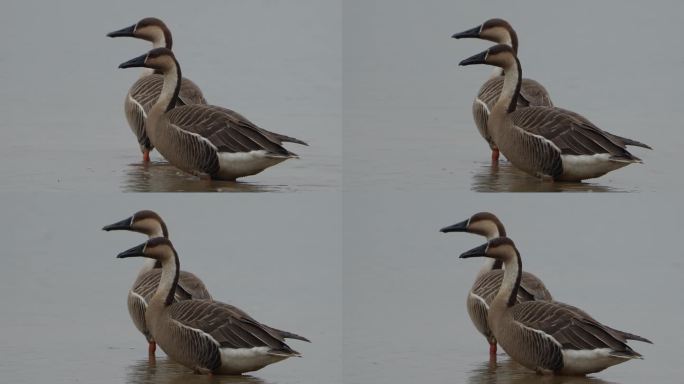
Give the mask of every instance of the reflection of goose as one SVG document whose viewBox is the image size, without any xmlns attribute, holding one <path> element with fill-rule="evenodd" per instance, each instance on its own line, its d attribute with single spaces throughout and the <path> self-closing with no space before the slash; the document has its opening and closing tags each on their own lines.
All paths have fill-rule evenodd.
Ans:
<svg viewBox="0 0 684 384">
<path fill-rule="evenodd" d="M 153 161 L 149 162 L 135 163 L 129 164 L 124 171 L 125 180 L 122 188 L 124 192 L 265 192 L 290 190 L 291 186 L 274 184 L 261 184 L 251 181 L 243 181 L 237 182 L 199 178 L 181 171 L 177 168 L 165 161 Z"/>
<path fill-rule="evenodd" d="M 516 361 L 527 368 L 543 373 L 577 374 L 581 375 L 601 371 L 606 368 L 642 356 L 626 344 L 626 334 L 606 326 L 590 317 L 582 316 L 583 312 L 566 304 L 549 301 L 529 301 L 518 303 L 516 297 L 519 290 L 522 271 L 521 257 L 513 241 L 506 237 L 500 237 L 462 254 L 460 258 L 481 257 L 489 257 L 504 262 L 504 278 L 498 293 L 490 306 L 488 320 L 497 342 Z M 634 335 L 630 335 L 632 339 L 637 339 L 651 343 L 647 339 Z"/>
<path fill-rule="evenodd" d="M 468 313 L 473 323 L 479 332 L 485 336 L 490 345 L 490 355 L 496 356 L 496 340 L 488 324 L 487 316 L 490 305 L 501 285 L 503 277 L 502 262 L 488 257 L 480 270 L 470 291 L 466 302 Z M 455 232 L 466 232 L 481 235 L 491 240 L 500 236 L 506 236 L 506 232 L 502 223 L 494 214 L 487 212 L 481 212 L 475 214 L 465 221 L 440 229 L 442 233 Z M 552 300 L 552 297 L 541 280 L 529 272 L 523 272 L 516 300 L 520 302 L 532 300 Z"/>
<path fill-rule="evenodd" d="M 592 377 L 579 376 L 539 375 L 530 371 L 510 358 L 506 358 L 501 361 L 491 361 L 479 363 L 474 369 L 469 371 L 467 383 L 470 384 L 569 384 L 617 384 Z"/>
<path fill-rule="evenodd" d="M 503 162 L 484 162 L 476 163 L 477 167 L 473 170 L 471 190 L 478 192 L 570 192 L 574 191 L 607 192 L 627 192 L 633 190 L 627 189 L 623 189 L 599 184 L 595 182 L 566 182 L 540 183 L 539 180 L 518 169 L 509 162 L 505 161 Z"/>
<path fill-rule="evenodd" d="M 126 383 L 131 384 L 205 384 L 209 383 L 214 384 L 271 384 L 260 378 L 248 375 L 234 376 L 213 376 L 208 383 L 206 376 L 198 375 L 188 372 L 186 368 L 178 364 L 167 358 L 158 358 L 154 364 L 148 363 L 148 360 L 139 360 L 129 366 L 126 373 Z"/>
<path fill-rule="evenodd" d="M 155 351 L 155 342 L 151 335 L 150 330 L 145 320 L 145 314 L 149 303 L 158 287 L 161 276 L 161 264 L 153 259 L 147 259 L 140 270 L 132 287 L 129 291 L 127 300 L 129 313 L 135 326 L 146 338 L 149 344 L 149 353 L 153 355 Z M 167 226 L 157 213 L 149 210 L 142 210 L 128 218 L 113 224 L 106 226 L 102 229 L 106 231 L 119 230 L 127 230 L 141 233 L 146 235 L 150 238 L 161 237 L 168 238 Z M 211 300 L 211 296 L 202 281 L 192 273 L 180 270 L 176 292 L 172 300 L 177 301 L 195 299 L 206 299 Z"/>
<path fill-rule="evenodd" d="M 498 160 L 499 151 L 492 139 L 487 126 L 487 120 L 502 90 L 504 81 L 502 69 L 497 68 L 493 76 L 482 85 L 473 103 L 473 114 L 476 125 L 480 133 L 489 144 L 492 149 L 492 160 Z M 488 20 L 481 25 L 463 32 L 455 34 L 451 37 L 458 39 L 463 38 L 479 38 L 511 46 L 516 56 L 518 51 L 518 36 L 509 23 L 504 20 L 495 18 Z M 537 81 L 524 77 L 521 82 L 520 95 L 517 101 L 517 108 L 531 106 L 553 106 L 547 90 Z"/>
<path fill-rule="evenodd" d="M 154 148 L 147 134 L 145 127 L 146 118 L 151 108 L 161 93 L 164 78 L 150 69 L 145 69 L 140 77 L 133 85 L 127 94 L 124 106 L 127 120 L 138 140 L 144 161 L 149 161 L 149 152 Z M 170 30 L 162 21 L 156 18 L 144 18 L 134 25 L 109 33 L 108 37 L 134 37 L 152 42 L 154 48 L 164 47 L 172 50 L 172 38 Z M 184 76 L 181 80 L 181 85 L 177 100 L 177 105 L 206 104 L 202 92 L 198 86 Z"/>
<path fill-rule="evenodd" d="M 237 178 L 256 174 L 271 166 L 298 156 L 280 145 L 284 142 L 290 142 L 306 145 L 303 141 L 283 135 L 267 131 L 240 117 L 231 111 L 217 106 L 196 104 L 176 107 L 176 98 L 180 90 L 181 68 L 172 52 L 165 48 L 156 48 L 143 55 L 121 64 L 119 68 L 142 67 L 150 68 L 163 72 L 164 84 L 159 97 L 148 114 L 146 129 L 152 143 L 163 156 L 173 165 L 189 173 L 208 175 L 215 179 L 233 180 Z"/>
<path fill-rule="evenodd" d="M 520 96 L 522 73 L 520 64 L 512 48 L 506 45 L 498 45 L 462 61 L 460 65 L 484 64 L 493 65 L 504 69 L 504 84 L 501 94 L 489 116 L 487 126 L 493 140 L 506 158 L 518 168 L 534 176 L 566 181 L 577 181 L 598 177 L 632 163 L 641 163 L 640 159 L 634 156 L 626 149 L 627 145 L 651 148 L 642 143 L 605 132 L 577 113 L 555 107 L 533 106 L 517 109 L 517 101 Z"/>
<path fill-rule="evenodd" d="M 174 302 L 173 298 L 178 286 L 179 262 L 178 255 L 168 239 L 161 237 L 157 237 L 119 254 L 118 258 L 135 257 L 147 257 L 160 262 L 162 267 L 162 273 L 159 285 L 147 308 L 146 321 L 156 342 L 169 357 L 191 369 L 202 373 L 239 374 L 257 370 L 274 363 L 300 354 L 286 345 L 281 331 L 277 331 L 261 324 L 242 311 L 223 303 L 206 300 L 190 300 Z M 288 332 L 290 338 L 306 339 Z"/>
</svg>

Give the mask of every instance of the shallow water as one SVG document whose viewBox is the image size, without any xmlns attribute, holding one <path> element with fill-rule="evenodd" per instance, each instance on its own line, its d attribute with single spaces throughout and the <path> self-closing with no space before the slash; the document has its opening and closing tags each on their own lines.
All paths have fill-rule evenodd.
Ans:
<svg viewBox="0 0 684 384">
<path fill-rule="evenodd" d="M 72 0 L 56 3 L 11 0 L 5 2 L 0 17 L 0 44 L 4 48 L 0 63 L 0 110 L 3 139 L 0 145 L 0 191 L 179 191 L 249 190 L 285 191 L 334 190 L 339 188 L 341 179 L 341 6 L 338 0 L 260 1 L 241 2 L 207 1 L 199 7 L 187 3 L 123 1 L 97 4 L 86 0 Z M 199 85 L 210 103 L 234 109 L 265 129 L 299 138 L 309 143 L 309 147 L 286 143 L 287 148 L 301 156 L 300 160 L 289 160 L 243 181 L 247 184 L 227 187 L 154 167 L 142 175 L 138 166 L 142 158 L 136 141 L 126 122 L 123 111 L 123 101 L 127 91 L 139 75 L 139 71 L 116 69 L 120 63 L 144 53 L 152 47 L 149 43 L 129 38 L 108 39 L 105 33 L 131 25 L 147 15 L 162 18 L 172 30 L 175 51 L 184 75 Z M 161 161 L 161 157 L 155 152 L 154 159 Z"/>
<path fill-rule="evenodd" d="M 578 194 L 566 194 L 561 202 L 555 195 L 513 195 L 446 193 L 387 193 L 347 192 L 344 197 L 344 375 L 346 383 L 372 383 L 381 384 L 426 382 L 475 383 L 595 383 L 604 381 L 618 383 L 679 383 L 683 373 L 679 358 L 679 343 L 684 337 L 680 324 L 684 314 L 684 302 L 679 294 L 684 288 L 681 278 L 684 268 L 680 252 L 672 251 L 672 239 L 680 238 L 682 207 L 669 204 L 671 196 L 619 195 L 597 195 L 590 199 Z M 465 307 L 466 295 L 483 261 L 476 259 L 461 260 L 457 255 L 483 243 L 483 237 L 461 233 L 440 234 L 439 228 L 467 219 L 471 214 L 485 210 L 497 213 L 522 254 L 523 269 L 534 273 L 542 279 L 555 299 L 580 307 L 605 324 L 649 338 L 654 344 L 630 342 L 631 347 L 644 356 L 644 360 L 629 361 L 584 378 L 540 376 L 511 362 L 500 348 L 496 368 L 489 365 L 488 344 L 471 323 Z"/>
<path fill-rule="evenodd" d="M 344 48 L 344 150 L 345 190 L 500 191 L 600 190 L 632 192 L 682 190 L 683 185 L 676 165 L 682 140 L 680 123 L 684 118 L 684 109 L 680 108 L 681 82 L 678 75 L 684 67 L 684 51 L 663 48 L 677 46 L 684 30 L 678 16 L 684 11 L 684 3 L 672 1 L 645 4 L 635 1 L 570 2 L 561 4 L 532 1 L 468 1 L 350 0 L 344 2 L 343 44 Z M 458 67 L 459 62 L 490 47 L 493 43 L 474 39 L 454 40 L 450 35 L 476 26 L 493 16 L 509 20 L 518 33 L 523 75 L 541 82 L 548 89 L 555 104 L 582 114 L 604 130 L 650 144 L 655 150 L 631 149 L 645 163 L 631 165 L 594 180 L 583 186 L 564 184 L 548 188 L 537 179 L 514 177 L 515 186 L 504 182 L 501 172 L 487 177 L 480 164 L 490 161 L 490 151 L 474 125 L 471 109 L 472 102 L 479 88 L 492 72 L 489 66 Z"/>
<path fill-rule="evenodd" d="M 341 215 L 338 194 L 292 195 L 241 195 L 237 198 L 207 195 L 108 195 L 102 196 L 50 194 L 5 194 L 0 202 L 0 211 L 13 219 L 0 222 L 0 241 L 3 245 L 0 289 L 6 293 L 0 313 L 0 375 L 3 382 L 24 383 L 50 382 L 147 383 L 167 382 L 220 383 L 285 383 L 299 384 L 341 383 Z M 155 210 L 166 220 L 172 240 L 179 253 L 181 267 L 200 276 L 215 299 L 236 305 L 263 323 L 306 336 L 313 342 L 287 341 L 304 357 L 287 359 L 241 378 L 209 377 L 194 374 L 188 369 L 172 362 L 158 348 L 156 365 L 147 363 L 147 342 L 130 321 L 126 306 L 126 294 L 141 265 L 141 259 L 115 259 L 116 254 L 144 241 L 144 237 L 137 233 L 101 231 L 102 226 L 125 218 L 142 207 Z"/>
</svg>

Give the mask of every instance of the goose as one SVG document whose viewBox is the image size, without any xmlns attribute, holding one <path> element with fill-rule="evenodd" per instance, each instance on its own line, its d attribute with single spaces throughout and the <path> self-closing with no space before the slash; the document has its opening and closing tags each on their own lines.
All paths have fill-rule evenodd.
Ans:
<svg viewBox="0 0 684 384">
<path fill-rule="evenodd" d="M 154 147 L 151 143 L 145 128 L 147 116 L 154 102 L 158 99 L 162 89 L 163 81 L 163 76 L 151 69 L 146 68 L 142 73 L 140 78 L 132 85 L 126 96 L 124 107 L 125 114 L 129 125 L 137 139 L 145 162 L 150 160 L 149 154 Z M 152 42 L 154 48 L 164 47 L 172 50 L 172 36 L 170 31 L 162 20 L 151 17 L 142 19 L 133 25 L 107 34 L 108 37 L 134 37 Z M 203 104 L 207 103 L 200 88 L 189 79 L 182 77 L 180 90 L 177 97 L 177 105 Z"/>
<path fill-rule="evenodd" d="M 488 321 L 496 340 L 510 357 L 527 368 L 543 374 L 583 375 L 601 371 L 611 366 L 633 359 L 642 359 L 641 355 L 628 346 L 624 335 L 590 317 L 584 316 L 581 310 L 568 304 L 551 301 L 530 301 L 520 302 L 516 300 L 522 276 L 522 263 L 520 253 L 511 239 L 506 237 L 499 237 L 461 254 L 459 258 L 488 257 L 504 263 L 504 277 L 500 288 L 489 308 Z M 634 335 L 641 341 L 651 343 L 647 339 Z"/>
<path fill-rule="evenodd" d="M 501 261 L 488 258 L 478 273 L 470 290 L 466 301 L 468 314 L 476 328 L 487 340 L 490 346 L 490 356 L 496 356 L 497 342 L 488 324 L 487 319 L 489 308 L 501 285 L 504 274 Z M 488 241 L 501 236 L 506 236 L 506 231 L 501 221 L 493 214 L 489 212 L 480 212 L 472 215 L 469 219 L 441 229 L 441 233 L 458 232 L 466 232 L 484 236 Z M 540 279 L 529 272 L 522 272 L 520 288 L 517 293 L 516 301 L 520 302 L 534 300 L 552 300 L 552 296 Z"/>
<path fill-rule="evenodd" d="M 500 68 L 495 68 L 493 75 L 483 84 L 473 102 L 472 111 L 475 122 L 479 132 L 489 145 L 492 151 L 492 161 L 498 161 L 499 155 L 499 149 L 493 141 L 487 125 L 489 115 L 501 93 L 504 81 L 503 75 L 504 71 Z M 494 18 L 486 21 L 481 25 L 453 35 L 451 37 L 456 39 L 469 38 L 478 38 L 491 41 L 500 44 L 505 44 L 511 46 L 516 56 L 518 51 L 518 40 L 516 32 L 506 20 Z M 553 106 L 549 93 L 538 81 L 524 77 L 521 82 L 520 95 L 517 100 L 517 107 L 521 108 L 529 106 Z"/>
<path fill-rule="evenodd" d="M 156 346 L 145 320 L 146 309 L 158 286 L 161 276 L 161 263 L 152 259 L 146 259 L 134 282 L 133 287 L 129 290 L 127 302 L 129 313 L 135 326 L 146 338 L 149 344 L 148 353 L 154 355 Z M 160 237 L 168 238 L 168 228 L 158 213 L 150 210 L 142 210 L 135 213 L 130 217 L 104 227 L 104 231 L 124 230 L 136 232 L 147 235 L 149 239 Z M 179 273 L 179 279 L 174 298 L 176 301 L 196 299 L 207 300 L 213 300 L 202 280 L 192 273 L 182 270 Z M 308 341 L 308 339 L 292 333 L 271 328 L 275 332 L 286 338 Z M 241 315 L 247 315 L 238 308 L 225 304 Z"/>
<path fill-rule="evenodd" d="M 161 263 L 162 268 L 161 279 L 156 291 L 149 303 L 145 316 L 152 335 L 159 346 L 170 358 L 199 373 L 238 374 L 257 370 L 290 357 L 301 357 L 299 353 L 285 344 L 283 336 L 269 327 L 263 325 L 242 311 L 235 311 L 236 307 L 216 301 L 206 300 L 194 300 L 174 301 L 173 297 L 178 287 L 180 266 L 178 254 L 169 239 L 162 237 L 156 237 L 117 255 L 118 258 L 139 257 L 147 257 Z"/>
<path fill-rule="evenodd" d="M 521 65 L 512 48 L 507 45 L 499 44 L 481 53 L 461 61 L 460 65 L 486 64 L 504 68 L 504 83 L 502 91 L 489 116 L 487 126 L 493 140 L 501 152 L 513 165 L 531 175 L 545 179 L 568 181 L 578 181 L 599 177 L 609 172 L 633 163 L 642 163 L 640 159 L 627 151 L 626 146 L 630 145 L 651 149 L 648 145 L 603 131 L 584 117 L 574 112 L 557 107 L 533 106 L 517 109 L 517 102 L 520 92 L 522 73 Z"/>
<path fill-rule="evenodd" d="M 213 179 L 229 180 L 233 181 L 237 178 L 257 174 L 269 167 L 298 156 L 282 147 L 282 142 L 290 142 L 307 145 L 304 141 L 265 130 L 221 107 L 210 105 L 195 104 L 175 107 L 176 97 L 180 89 L 181 69 L 172 51 L 166 48 L 155 48 L 147 53 L 121 64 L 120 68 L 142 67 L 155 69 L 163 73 L 164 81 L 163 88 L 157 101 L 150 110 L 147 120 L 147 131 L 152 143 L 163 156 L 173 165 L 189 173 L 197 175 L 208 175 Z"/>
<path fill-rule="evenodd" d="M 141 268 L 128 294 L 127 303 L 129 314 L 135 326 L 145 337 L 149 344 L 148 349 L 149 355 L 155 355 L 156 345 L 145 319 L 145 314 L 150 301 L 159 284 L 161 276 L 161 265 L 157 260 L 147 259 Z M 156 212 L 148 210 L 142 210 L 137 212 L 130 217 L 102 228 L 106 231 L 123 230 L 138 232 L 146 235 L 150 238 L 161 237 L 168 238 L 168 232 L 166 224 Z M 211 296 L 203 282 L 195 275 L 186 271 L 179 271 L 178 287 L 175 292 L 174 299 L 176 301 L 195 299 L 203 299 L 212 300 Z"/>
</svg>

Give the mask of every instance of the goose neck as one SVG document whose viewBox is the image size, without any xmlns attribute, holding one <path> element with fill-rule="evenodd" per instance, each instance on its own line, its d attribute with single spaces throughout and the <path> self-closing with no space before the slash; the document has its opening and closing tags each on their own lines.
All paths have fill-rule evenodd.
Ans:
<svg viewBox="0 0 684 384">
<path fill-rule="evenodd" d="M 503 305 L 507 307 L 512 307 L 516 302 L 522 275 L 522 264 L 520 255 L 516 249 L 514 256 L 507 258 L 504 262 L 504 274 L 502 282 L 496 297 L 495 296 L 496 305 Z M 493 302 L 492 306 L 495 305 Z"/>
<path fill-rule="evenodd" d="M 163 86 L 159 97 L 148 115 L 147 126 L 148 135 L 152 141 L 152 143 L 156 145 L 154 140 L 156 136 L 157 123 L 162 114 L 169 111 L 175 107 L 180 90 L 182 77 L 180 68 L 176 60 L 174 58 L 174 65 L 163 73 Z"/>
<path fill-rule="evenodd" d="M 174 249 L 172 257 L 167 257 L 161 261 L 161 265 L 162 271 L 158 287 L 152 300 L 157 303 L 161 302 L 164 306 L 168 306 L 172 304 L 174 299 L 175 294 L 178 283 L 180 269 L 178 256 Z"/>
<path fill-rule="evenodd" d="M 522 82 L 522 71 L 518 58 L 513 58 L 507 67 L 503 68 L 504 76 L 504 82 L 501 94 L 496 104 L 503 104 L 506 108 L 506 113 L 511 113 L 515 111 Z"/>
</svg>

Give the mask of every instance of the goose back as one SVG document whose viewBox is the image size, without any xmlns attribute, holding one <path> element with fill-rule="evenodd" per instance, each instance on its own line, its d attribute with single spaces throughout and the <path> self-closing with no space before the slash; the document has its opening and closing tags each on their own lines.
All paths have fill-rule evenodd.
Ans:
<svg viewBox="0 0 684 384">
<path fill-rule="evenodd" d="M 578 315 L 575 307 L 548 301 L 529 301 L 515 305 L 503 315 L 509 319 L 500 319 L 495 315 L 490 317 L 490 322 L 498 339 L 508 354 L 521 364 L 536 371 L 572 374 L 597 372 L 611 366 L 632 358 L 640 358 L 640 354 L 631 349 L 612 328 L 607 327 L 590 318 Z"/>
<path fill-rule="evenodd" d="M 177 107 L 167 112 L 160 118 L 159 129 L 153 131 L 153 142 L 159 151 L 169 162 L 190 173 L 207 175 L 224 179 L 234 179 L 238 177 L 256 174 L 268 167 L 297 156 L 280 145 L 286 139 L 293 139 L 283 135 L 274 134 L 258 127 L 245 119 L 241 119 L 225 108 L 208 105 L 188 105 Z"/>
<path fill-rule="evenodd" d="M 158 74 L 150 74 L 140 78 L 133 84 L 128 93 L 124 105 L 125 113 L 129 126 L 136 136 L 139 144 L 142 149 L 150 150 L 154 148 L 148 136 L 145 123 L 150 110 L 159 97 L 163 84 L 163 76 Z M 197 85 L 187 78 L 182 78 L 181 87 L 176 105 L 207 104 L 201 91 Z"/>
<path fill-rule="evenodd" d="M 163 317 L 148 313 L 148 319 L 152 325 L 152 332 L 160 347 L 173 359 L 200 372 L 210 372 L 236 374 L 257 370 L 265 366 L 292 356 L 300 355 L 283 342 L 283 337 L 268 327 L 264 326 L 241 311 L 235 311 L 235 307 L 219 302 L 203 300 L 189 300 L 175 303 L 165 308 Z"/>
<path fill-rule="evenodd" d="M 520 109 L 508 114 L 509 123 L 514 129 L 501 130 L 502 140 L 509 140 L 516 145 L 522 145 L 516 150 L 510 147 L 508 151 L 512 157 L 507 156 L 514 164 L 533 174 L 548 175 L 560 180 L 573 181 L 597 177 L 611 171 L 641 160 L 627 151 L 624 139 L 605 132 L 577 113 L 554 107 L 529 107 Z M 527 135 L 527 139 L 519 138 Z"/>
<path fill-rule="evenodd" d="M 128 294 L 127 301 L 128 310 L 132 320 L 137 329 L 145 336 L 148 341 L 152 341 L 153 339 L 145 319 L 145 315 L 147 307 L 159 284 L 161 276 L 161 269 L 157 268 L 139 275 Z M 211 296 L 202 281 L 192 273 L 180 270 L 179 281 L 174 298 L 176 301 L 196 299 L 204 299 L 211 300 Z"/>
<path fill-rule="evenodd" d="M 487 127 L 487 122 L 490 114 L 500 95 L 503 88 L 504 76 L 494 76 L 487 80 L 482 86 L 473 102 L 473 116 L 478 130 L 483 137 L 489 144 L 491 148 L 497 148 Z M 517 101 L 517 108 L 523 108 L 529 106 L 554 106 L 548 93 L 544 87 L 536 81 L 531 79 L 523 78 L 520 92 L 520 96 Z"/>
</svg>

